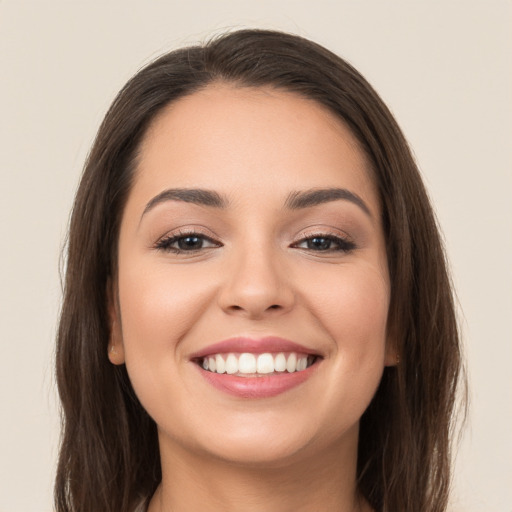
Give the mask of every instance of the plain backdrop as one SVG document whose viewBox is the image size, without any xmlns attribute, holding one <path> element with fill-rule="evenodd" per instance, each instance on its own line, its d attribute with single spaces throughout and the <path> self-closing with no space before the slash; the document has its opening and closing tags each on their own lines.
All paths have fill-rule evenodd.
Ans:
<svg viewBox="0 0 512 512">
<path fill-rule="evenodd" d="M 142 65 L 166 50 L 198 41 L 230 28 L 251 27 L 282 29 L 311 38 L 349 60 L 366 76 L 393 111 L 413 148 L 433 200 L 444 233 L 459 299 L 471 389 L 470 416 L 457 461 L 451 511 L 456 512 L 512 512 L 512 153 L 510 148 L 512 127 L 512 2 L 493 0 L 470 1 L 296 0 L 223 1 L 215 0 L 149 1 L 44 1 L 0 0 L 0 313 L 0 512 L 49 512 L 59 433 L 58 407 L 53 372 L 54 338 L 60 301 L 59 255 L 64 242 L 69 212 L 84 160 L 104 113 L 118 90 Z"/>
</svg>

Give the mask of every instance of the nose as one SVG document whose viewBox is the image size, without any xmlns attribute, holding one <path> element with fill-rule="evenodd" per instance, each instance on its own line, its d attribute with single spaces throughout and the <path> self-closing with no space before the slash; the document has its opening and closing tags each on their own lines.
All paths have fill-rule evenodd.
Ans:
<svg viewBox="0 0 512 512">
<path fill-rule="evenodd" d="M 228 264 L 222 288 L 219 294 L 219 305 L 227 314 L 243 316 L 252 319 L 263 319 L 270 315 L 278 315 L 288 312 L 293 306 L 295 299 L 294 293 L 289 278 L 286 262 L 270 250 L 263 250 L 257 251 L 248 249 L 242 254 L 236 254 Z"/>
</svg>

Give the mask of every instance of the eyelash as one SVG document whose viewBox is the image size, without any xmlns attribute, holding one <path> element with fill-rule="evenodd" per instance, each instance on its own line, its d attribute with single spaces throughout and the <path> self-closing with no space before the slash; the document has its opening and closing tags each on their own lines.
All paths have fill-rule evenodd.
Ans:
<svg viewBox="0 0 512 512">
<path fill-rule="evenodd" d="M 176 254 L 184 254 L 186 253 L 193 254 L 205 249 L 213 248 L 215 247 L 202 247 L 188 250 L 172 246 L 185 238 L 195 238 L 200 240 L 209 242 L 218 248 L 223 245 L 204 234 L 196 231 L 189 232 L 182 232 L 162 238 L 154 245 L 155 249 Z M 337 245 L 337 248 L 330 248 L 317 251 L 310 248 L 305 249 L 313 252 L 324 253 L 331 253 L 336 252 L 349 253 L 356 249 L 355 243 L 344 237 L 330 233 L 315 233 L 311 234 L 303 235 L 300 240 L 290 246 L 299 249 L 298 245 L 317 239 L 321 239 Z"/>
<path fill-rule="evenodd" d="M 330 248 L 326 250 L 315 251 L 311 249 L 307 249 L 314 252 L 325 253 L 340 252 L 345 253 L 349 253 L 353 251 L 356 247 L 355 243 L 351 241 L 348 237 L 344 237 L 333 233 L 324 233 L 320 232 L 318 233 L 310 233 L 301 235 L 302 237 L 299 241 L 294 243 L 292 246 L 294 247 L 305 242 L 311 241 L 315 239 L 319 239 L 326 240 L 333 243 L 337 245 L 338 247 L 334 249 Z"/>
<path fill-rule="evenodd" d="M 172 247 L 172 245 L 178 242 L 187 238 L 196 238 L 201 240 L 210 242 L 218 247 L 223 246 L 211 238 L 200 232 L 194 231 L 186 232 L 180 232 L 176 234 L 164 237 L 158 241 L 155 245 L 156 250 L 161 250 L 165 252 L 171 252 L 176 254 L 191 253 L 196 253 L 201 250 L 206 248 L 201 247 L 201 248 L 189 250 L 181 249 L 176 247 Z"/>
</svg>

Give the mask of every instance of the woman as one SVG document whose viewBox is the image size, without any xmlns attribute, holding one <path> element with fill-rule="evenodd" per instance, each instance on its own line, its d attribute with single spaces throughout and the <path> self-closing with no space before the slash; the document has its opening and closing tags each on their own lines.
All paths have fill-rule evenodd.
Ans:
<svg viewBox="0 0 512 512">
<path fill-rule="evenodd" d="M 446 510 L 450 473 L 450 432 L 461 360 L 451 289 L 435 219 L 413 158 L 393 117 L 367 82 L 350 65 L 318 45 L 298 37 L 270 31 L 241 30 L 199 46 L 168 53 L 142 70 L 123 88 L 105 118 L 88 159 L 75 202 L 70 229 L 65 293 L 58 339 L 57 376 L 65 421 L 56 484 L 56 511 L 277 511 L 298 510 L 434 512 Z"/>
</svg>

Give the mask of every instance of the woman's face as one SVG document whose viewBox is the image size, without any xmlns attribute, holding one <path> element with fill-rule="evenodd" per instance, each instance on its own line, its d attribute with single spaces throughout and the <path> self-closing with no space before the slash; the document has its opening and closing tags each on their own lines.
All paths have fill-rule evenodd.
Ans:
<svg viewBox="0 0 512 512">
<path fill-rule="evenodd" d="M 111 309 L 113 324 L 110 358 L 114 364 L 125 363 L 137 397 L 158 425 L 161 449 L 178 450 L 243 463 L 280 463 L 338 450 L 356 450 L 359 419 L 375 393 L 385 365 L 395 360 L 386 332 L 390 287 L 379 202 L 366 159 L 347 127 L 319 104 L 291 93 L 275 90 L 215 85 L 178 101 L 166 108 L 155 120 L 142 143 L 135 180 L 125 208 L 120 230 L 118 272 Z"/>
</svg>

